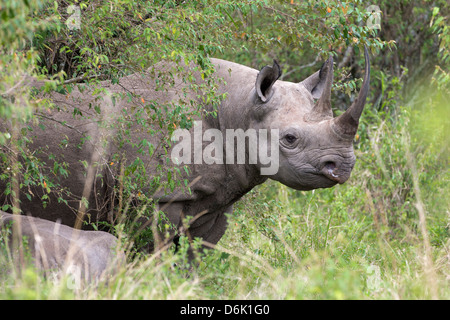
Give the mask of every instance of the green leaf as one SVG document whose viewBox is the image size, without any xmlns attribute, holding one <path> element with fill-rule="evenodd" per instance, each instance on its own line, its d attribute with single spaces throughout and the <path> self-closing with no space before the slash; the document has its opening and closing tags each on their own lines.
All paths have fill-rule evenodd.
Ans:
<svg viewBox="0 0 450 320">
<path fill-rule="evenodd" d="M 340 35 L 340 31 L 339 28 L 335 28 L 334 31 L 334 35 L 336 39 L 339 39 Z"/>
</svg>

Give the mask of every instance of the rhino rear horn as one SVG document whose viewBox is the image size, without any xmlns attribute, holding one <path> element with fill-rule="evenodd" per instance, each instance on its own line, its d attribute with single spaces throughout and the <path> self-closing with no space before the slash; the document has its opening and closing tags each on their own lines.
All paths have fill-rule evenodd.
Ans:
<svg viewBox="0 0 450 320">
<path fill-rule="evenodd" d="M 333 116 L 331 105 L 331 91 L 333 80 L 333 59 L 331 55 L 328 60 L 324 63 L 320 70 L 301 82 L 305 87 L 311 94 L 314 99 L 320 99 L 315 105 L 313 109 L 307 116 L 308 120 L 316 121 L 329 118 Z"/>
<path fill-rule="evenodd" d="M 335 131 L 342 135 L 352 137 L 356 134 L 359 123 L 359 120 L 362 113 L 369 90 L 370 76 L 370 61 L 368 51 L 365 45 L 364 49 L 365 61 L 365 73 L 363 83 L 357 98 L 349 108 L 341 115 L 333 120 L 333 127 Z"/>
<path fill-rule="evenodd" d="M 273 66 L 266 66 L 262 68 L 258 75 L 256 79 L 256 85 L 255 83 L 256 91 L 258 96 L 262 102 L 266 102 L 270 100 L 270 99 L 273 94 L 272 86 L 281 75 L 282 74 L 281 69 L 279 65 L 275 59 L 273 62 Z"/>
</svg>

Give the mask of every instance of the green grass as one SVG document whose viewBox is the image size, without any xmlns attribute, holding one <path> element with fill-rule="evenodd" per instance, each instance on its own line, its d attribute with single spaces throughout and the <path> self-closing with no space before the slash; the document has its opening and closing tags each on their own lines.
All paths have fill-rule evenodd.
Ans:
<svg viewBox="0 0 450 320">
<path fill-rule="evenodd" d="M 403 108 L 399 115 L 390 121 L 383 121 L 376 115 L 368 114 L 365 121 L 370 122 L 356 146 L 357 163 L 350 179 L 346 184 L 312 192 L 297 192 L 274 182 L 270 182 L 250 192 L 236 205 L 234 213 L 229 217 L 229 228 L 217 247 L 204 256 L 199 266 L 188 276 L 184 264 L 183 250 L 176 254 L 172 250 L 131 262 L 116 275 L 95 284 L 74 286 L 69 279 L 54 279 L 42 277 L 30 267 L 19 275 L 6 271 L 9 265 L 7 259 L 0 262 L 0 299 L 437 299 L 450 299 L 450 244 L 448 145 L 445 135 L 446 120 L 434 119 L 434 131 L 430 133 L 419 114 Z"/>
</svg>

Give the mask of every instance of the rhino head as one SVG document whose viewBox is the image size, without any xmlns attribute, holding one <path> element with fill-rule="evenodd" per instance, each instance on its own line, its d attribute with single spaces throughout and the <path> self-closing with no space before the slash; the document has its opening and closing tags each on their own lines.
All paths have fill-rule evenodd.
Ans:
<svg viewBox="0 0 450 320">
<path fill-rule="evenodd" d="M 334 118 L 331 106 L 331 91 L 333 79 L 333 58 L 331 57 L 325 62 L 321 69 L 300 83 L 277 81 L 282 72 L 275 60 L 273 66 L 267 66 L 262 69 L 257 76 L 254 96 L 256 100 L 256 127 L 279 130 L 279 170 L 271 178 L 297 190 L 307 190 L 332 187 L 338 183 L 341 184 L 348 180 L 355 163 L 355 157 L 353 149 L 353 140 L 358 128 L 359 121 L 369 89 L 370 73 L 370 64 L 367 49 L 365 47 L 365 74 L 362 87 L 356 100 L 342 115 Z"/>
</svg>

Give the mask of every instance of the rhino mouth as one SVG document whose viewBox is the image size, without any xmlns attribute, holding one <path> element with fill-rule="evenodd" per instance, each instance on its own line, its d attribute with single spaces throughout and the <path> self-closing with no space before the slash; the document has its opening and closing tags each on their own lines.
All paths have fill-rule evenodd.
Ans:
<svg viewBox="0 0 450 320">
<path fill-rule="evenodd" d="M 303 191 L 307 191 L 320 188 L 329 188 L 334 186 L 339 183 L 336 178 L 330 175 L 324 174 L 324 172 L 315 168 L 309 168 L 311 169 L 304 170 L 300 173 L 295 173 L 290 177 L 295 179 L 285 179 L 279 181 L 288 186 L 294 189 Z"/>
<path fill-rule="evenodd" d="M 350 175 L 350 171 L 343 170 L 338 168 L 335 162 L 330 161 L 326 161 L 323 165 L 321 169 L 319 170 L 319 174 L 323 175 L 326 178 L 336 183 L 342 184 L 346 182 L 349 179 Z"/>
<path fill-rule="evenodd" d="M 340 182 L 340 177 L 335 175 L 327 172 L 325 173 L 321 171 L 317 171 L 315 174 L 318 180 L 318 188 L 328 188 L 334 186 L 339 183 L 343 183 L 344 182 Z"/>
</svg>

